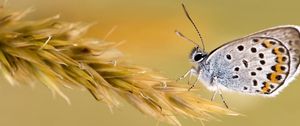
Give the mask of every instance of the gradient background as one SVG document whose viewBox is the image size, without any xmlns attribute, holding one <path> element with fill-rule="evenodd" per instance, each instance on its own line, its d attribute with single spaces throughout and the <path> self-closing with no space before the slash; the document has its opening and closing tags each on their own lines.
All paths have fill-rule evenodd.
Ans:
<svg viewBox="0 0 300 126">
<path fill-rule="evenodd" d="M 126 40 L 127 42 L 120 47 L 126 57 L 136 64 L 152 68 L 161 72 L 167 76 L 174 79 L 183 74 L 190 66 L 187 56 L 193 46 L 175 35 L 173 30 L 177 29 L 185 34 L 194 40 L 198 40 L 197 36 L 189 21 L 185 17 L 180 4 L 180 0 L 107 0 L 23 0 L 8 0 L 7 8 L 14 10 L 23 10 L 29 7 L 33 7 L 36 11 L 28 16 L 27 19 L 38 19 L 60 14 L 62 20 L 69 21 L 97 22 L 97 25 L 91 28 L 87 35 L 92 37 L 103 38 L 108 31 L 114 26 L 118 26 L 117 30 L 107 39 L 110 41 L 119 41 Z M 0 125 L 7 126 L 87 126 L 107 126 L 111 125 L 152 126 L 156 125 L 156 120 L 142 114 L 126 103 L 122 104 L 121 108 L 116 110 L 112 114 L 105 105 L 94 100 L 92 96 L 87 92 L 83 92 L 78 90 L 64 90 L 71 100 L 73 105 L 69 106 L 61 97 L 53 98 L 51 92 L 45 87 L 41 85 L 37 85 L 33 88 L 24 86 L 16 87 L 12 87 L 3 79 L 0 89 Z M 203 35 L 206 42 L 207 50 L 211 50 L 226 42 L 259 30 L 277 25 L 290 24 L 300 25 L 300 2 L 297 0 L 286 0 L 282 1 L 268 0 L 251 0 L 247 1 L 235 0 L 189 0 L 185 0 L 186 5 Z M 300 93 L 299 76 L 298 80 L 294 82 L 283 91 L 280 95 L 275 98 L 265 98 L 257 96 L 248 96 L 232 93 L 225 93 L 224 95 L 230 107 L 234 110 L 244 114 L 246 116 L 232 117 L 226 116 L 218 118 L 222 121 L 213 121 L 205 122 L 206 126 L 236 126 L 240 125 L 247 126 L 263 126 L 300 125 Z M 193 125 L 202 125 L 199 121 L 184 118 L 180 118 L 181 123 L 186 126 Z M 211 93 L 204 88 L 201 93 L 202 97 L 210 98 Z M 221 103 L 219 98 L 217 102 Z M 167 125 L 163 123 L 159 125 Z"/>
</svg>

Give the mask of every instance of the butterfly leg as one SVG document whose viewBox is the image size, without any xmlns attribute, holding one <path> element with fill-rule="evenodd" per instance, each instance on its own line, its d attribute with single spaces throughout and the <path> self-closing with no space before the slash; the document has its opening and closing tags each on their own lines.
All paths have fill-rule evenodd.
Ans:
<svg viewBox="0 0 300 126">
<path fill-rule="evenodd" d="M 217 93 L 217 91 L 214 91 L 214 93 L 212 97 L 211 96 L 211 101 L 214 101 L 215 97 Z"/>
<path fill-rule="evenodd" d="M 213 101 L 217 93 L 219 94 L 222 100 L 222 101 L 227 109 L 228 108 L 229 108 L 222 94 L 221 88 L 220 90 L 217 84 L 216 86 L 215 84 L 216 88 L 216 89 L 214 93 L 212 99 L 211 97 L 211 101 Z M 213 76 L 215 77 L 211 78 L 211 84 L 213 84 L 213 81 L 217 79 L 217 76 Z"/>
<path fill-rule="evenodd" d="M 228 108 L 229 108 L 222 94 L 221 90 L 218 89 L 219 94 L 222 100 L 222 101 L 227 109 Z"/>
<path fill-rule="evenodd" d="M 191 78 L 191 74 L 192 70 L 191 68 L 190 70 L 185 73 L 185 74 L 181 76 L 177 79 L 176 78 L 176 82 L 181 80 L 185 78 L 186 78 L 189 74 Z M 190 81 L 190 80 L 189 79 L 189 81 Z"/>
<path fill-rule="evenodd" d="M 192 86 L 187 90 L 190 91 L 193 87 L 194 89 L 194 87 L 196 83 L 192 84 Z"/>
<path fill-rule="evenodd" d="M 190 85 L 191 77 L 192 79 L 192 74 L 191 73 L 193 72 L 190 72 L 188 79 L 188 80 L 187 84 Z M 190 71 L 192 71 L 191 69 Z"/>
<path fill-rule="evenodd" d="M 194 89 L 195 84 L 196 85 L 200 78 L 200 73 L 197 78 L 197 79 L 188 90 L 189 92 L 193 87 Z"/>
</svg>

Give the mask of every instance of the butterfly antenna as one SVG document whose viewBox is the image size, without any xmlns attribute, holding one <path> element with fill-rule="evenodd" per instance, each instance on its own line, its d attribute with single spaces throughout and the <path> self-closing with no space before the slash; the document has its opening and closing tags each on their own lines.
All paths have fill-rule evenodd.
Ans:
<svg viewBox="0 0 300 126">
<path fill-rule="evenodd" d="M 194 27 L 197 32 L 202 44 L 203 50 L 204 52 L 205 50 L 204 41 L 202 35 L 201 36 L 200 32 L 192 19 L 189 14 L 183 2 L 182 5 L 182 6 L 185 13 L 187 17 L 190 21 Z"/>
<path fill-rule="evenodd" d="M 198 48 L 199 46 L 199 44 L 198 44 L 187 37 L 180 32 L 176 30 L 175 31 L 176 35 L 177 35 L 182 38 L 192 43 Z"/>
</svg>

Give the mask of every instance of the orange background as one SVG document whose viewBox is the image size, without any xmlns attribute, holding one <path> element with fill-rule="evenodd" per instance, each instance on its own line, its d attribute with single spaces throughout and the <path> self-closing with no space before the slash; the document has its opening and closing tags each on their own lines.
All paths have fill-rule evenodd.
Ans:
<svg viewBox="0 0 300 126">
<path fill-rule="evenodd" d="M 76 22 L 97 22 L 97 24 L 90 29 L 87 36 L 99 38 L 103 38 L 108 31 L 115 26 L 117 26 L 117 30 L 106 40 L 115 42 L 126 40 L 126 43 L 119 48 L 131 62 L 139 65 L 149 67 L 161 72 L 166 76 L 175 79 L 188 70 L 190 66 L 188 59 L 188 55 L 193 45 L 183 40 L 175 35 L 174 30 L 177 29 L 194 40 L 199 40 L 192 26 L 185 16 L 180 5 L 181 0 L 149 0 L 147 1 L 135 0 L 36 0 L 8 0 L 7 8 L 13 10 L 22 10 L 31 7 L 36 10 L 28 16 L 27 19 L 39 19 L 60 14 L 62 20 Z M 87 126 L 106 126 L 113 125 L 152 126 L 156 125 L 156 120 L 142 114 L 125 102 L 120 109 L 116 109 L 112 114 L 105 105 L 94 100 L 92 96 L 87 92 L 63 89 L 72 101 L 71 107 L 60 97 L 53 98 L 51 92 L 45 87 L 41 85 L 37 85 L 33 88 L 24 86 L 16 87 L 11 87 L 6 81 L 2 81 L 0 89 L 0 125 L 7 126 Z M 224 1 L 220 0 L 185 0 L 186 5 L 191 15 L 200 29 L 206 42 L 207 50 L 211 50 L 226 42 L 259 30 L 277 25 L 290 24 L 300 25 L 299 6 L 300 2 L 296 0 L 286 0 L 282 1 L 266 0 L 251 0 L 247 1 L 233 0 Z M 264 126 L 299 125 L 300 109 L 300 103 L 299 94 L 300 87 L 298 79 L 289 86 L 278 96 L 274 98 L 265 98 L 258 96 L 249 96 L 233 93 L 225 93 L 224 95 L 229 105 L 232 109 L 246 115 L 237 117 L 219 117 L 220 121 L 211 121 L 204 123 L 208 126 Z M 202 125 L 199 121 L 183 118 L 179 118 L 183 125 Z M 203 88 L 199 94 L 206 98 L 210 98 L 212 93 Z M 160 125 L 168 125 L 161 122 Z M 221 103 L 219 98 L 217 102 Z"/>
</svg>

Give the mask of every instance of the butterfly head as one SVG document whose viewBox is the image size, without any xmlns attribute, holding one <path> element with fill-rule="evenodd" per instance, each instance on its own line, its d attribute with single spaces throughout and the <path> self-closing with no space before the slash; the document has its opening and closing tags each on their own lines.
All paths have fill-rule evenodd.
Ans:
<svg viewBox="0 0 300 126">
<path fill-rule="evenodd" d="M 190 54 L 190 60 L 193 62 L 197 63 L 203 61 L 203 59 L 204 59 L 209 55 L 197 46 L 193 48 Z"/>
</svg>

